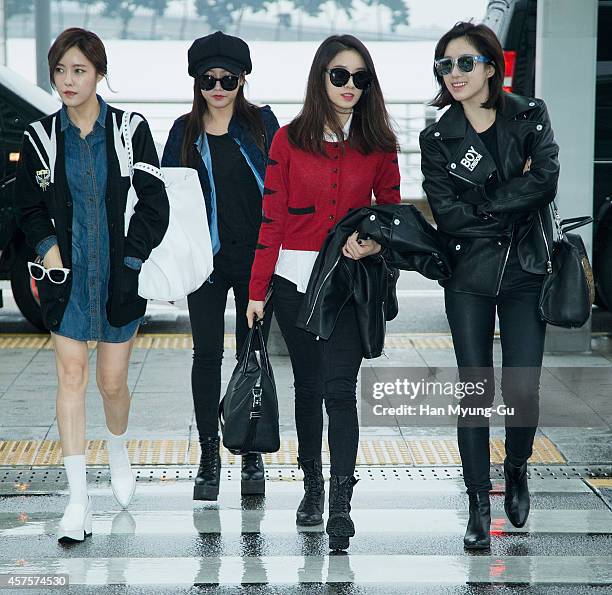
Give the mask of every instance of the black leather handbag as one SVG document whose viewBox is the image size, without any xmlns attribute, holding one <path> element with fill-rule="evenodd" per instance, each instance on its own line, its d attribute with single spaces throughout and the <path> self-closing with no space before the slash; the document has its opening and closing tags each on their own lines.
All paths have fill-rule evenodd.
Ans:
<svg viewBox="0 0 612 595">
<path fill-rule="evenodd" d="M 225 395 L 219 406 L 219 417 L 223 438 L 223 445 L 234 454 L 242 455 L 250 452 L 269 453 L 279 451 L 280 444 L 278 402 L 275 383 L 262 331 L 262 321 L 256 320 L 249 332 L 237 364 L 230 379 Z"/>
<path fill-rule="evenodd" d="M 590 315 L 595 293 L 593 273 L 583 241 L 579 234 L 567 233 L 592 222 L 593 218 L 588 216 L 578 217 L 561 220 L 555 204 L 551 203 L 551 210 L 558 237 L 553 243 L 552 255 L 550 259 L 549 273 L 545 278 L 542 286 L 539 303 L 540 317 L 549 324 L 567 328 L 580 327 L 586 323 Z"/>
</svg>

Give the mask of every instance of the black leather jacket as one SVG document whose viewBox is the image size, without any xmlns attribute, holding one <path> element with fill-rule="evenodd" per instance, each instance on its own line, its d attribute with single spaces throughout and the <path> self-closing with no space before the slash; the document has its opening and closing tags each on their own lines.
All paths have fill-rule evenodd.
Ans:
<svg viewBox="0 0 612 595">
<path fill-rule="evenodd" d="M 356 209 L 348 213 L 327 237 L 315 263 L 296 323 L 297 327 L 304 329 L 324 339 L 328 339 L 333 332 L 340 310 L 353 298 L 364 357 L 369 359 L 381 356 L 384 344 L 386 321 L 392 320 L 398 313 L 396 285 L 400 269 L 417 271 L 431 279 L 447 278 L 450 274 L 449 259 L 437 232 L 413 205 L 392 204 Z M 342 248 L 348 237 L 356 230 L 361 237 L 374 239 L 384 247 L 380 254 L 355 261 L 342 255 Z"/>
<path fill-rule="evenodd" d="M 439 283 L 448 289 L 490 296 L 497 296 L 511 244 L 517 244 L 518 256 L 523 270 L 540 274 L 547 273 L 552 245 L 552 228 L 548 205 L 555 198 L 559 172 L 558 151 L 544 101 L 505 93 L 504 107 L 498 111 L 496 120 L 500 170 L 465 116 L 460 102 L 453 104 L 439 120 L 422 131 L 420 138 L 423 186 L 438 227 L 445 237 L 453 268 L 453 277 Z M 522 173 L 528 156 L 532 160 L 530 172 Z"/>
</svg>

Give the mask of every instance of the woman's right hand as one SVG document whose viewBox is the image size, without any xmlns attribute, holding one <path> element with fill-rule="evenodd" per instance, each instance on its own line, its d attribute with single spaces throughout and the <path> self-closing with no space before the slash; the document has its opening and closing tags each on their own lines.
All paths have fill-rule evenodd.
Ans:
<svg viewBox="0 0 612 595">
<path fill-rule="evenodd" d="M 264 317 L 264 301 L 249 300 L 246 312 L 247 319 L 249 328 L 252 328 L 254 323 L 255 318 L 261 321 Z"/>
<path fill-rule="evenodd" d="M 55 268 L 63 268 L 63 265 L 59 248 L 57 244 L 54 244 L 48 251 L 45 256 L 43 260 L 43 265 L 46 269 Z"/>
</svg>

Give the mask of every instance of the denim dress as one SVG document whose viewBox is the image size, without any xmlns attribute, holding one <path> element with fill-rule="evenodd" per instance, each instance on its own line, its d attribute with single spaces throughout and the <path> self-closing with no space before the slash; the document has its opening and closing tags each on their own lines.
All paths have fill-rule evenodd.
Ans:
<svg viewBox="0 0 612 595">
<path fill-rule="evenodd" d="M 140 318 L 122 327 L 112 327 L 108 321 L 106 311 L 110 270 L 110 251 L 106 207 L 107 163 L 105 121 L 107 109 L 106 103 L 99 97 L 100 113 L 92 131 L 84 140 L 80 136 L 80 131 L 70 120 L 65 106 L 61 109 L 60 119 L 65 145 L 65 163 L 68 185 L 72 196 L 73 210 L 72 237 L 72 284 L 70 297 L 57 334 L 81 341 L 96 341 L 119 343 L 130 340 L 141 322 Z"/>
</svg>

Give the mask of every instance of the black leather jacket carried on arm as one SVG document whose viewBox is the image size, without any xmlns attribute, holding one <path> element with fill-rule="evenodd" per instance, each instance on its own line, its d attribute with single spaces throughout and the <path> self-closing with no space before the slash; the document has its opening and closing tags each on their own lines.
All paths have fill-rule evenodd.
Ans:
<svg viewBox="0 0 612 595">
<path fill-rule="evenodd" d="M 450 267 L 445 248 L 436 231 L 413 205 L 390 204 L 352 210 L 337 225 L 327 237 L 315 263 L 297 320 L 296 326 L 327 340 L 331 335 L 340 311 L 352 298 L 355 309 L 364 358 L 377 358 L 383 353 L 386 321 L 392 320 L 398 313 L 396 285 L 400 269 L 417 271 L 430 279 L 442 279 L 450 276 Z M 343 256 L 342 249 L 347 239 L 354 231 L 358 231 L 360 237 L 373 239 L 384 247 L 380 254 L 355 260 Z"/>
<path fill-rule="evenodd" d="M 500 165 L 499 169 L 478 135 L 466 119 L 461 104 L 454 102 L 439 120 L 422 131 L 420 139 L 423 186 L 439 230 L 445 238 L 453 269 L 453 278 L 439 282 L 445 287 L 452 290 L 491 296 L 497 295 L 511 245 L 516 243 L 520 263 L 524 271 L 540 274 L 547 273 L 552 245 L 552 228 L 548 205 L 555 198 L 559 172 L 558 151 L 544 101 L 504 93 L 504 107 L 498 110 L 496 120 L 498 149 Z M 523 174 L 527 158 L 531 158 L 531 169 Z"/>
</svg>

